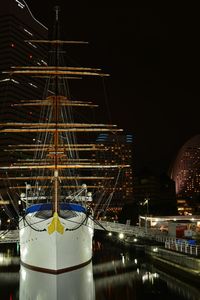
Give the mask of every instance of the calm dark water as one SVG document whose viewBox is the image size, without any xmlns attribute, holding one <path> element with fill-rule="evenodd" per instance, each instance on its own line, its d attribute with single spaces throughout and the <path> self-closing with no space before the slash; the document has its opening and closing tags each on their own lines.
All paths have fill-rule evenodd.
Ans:
<svg viewBox="0 0 200 300">
<path fill-rule="evenodd" d="M 96 238 L 94 242 L 94 253 L 93 262 L 87 266 L 79 270 L 64 274 L 58 275 L 49 275 L 28 270 L 19 266 L 19 248 L 15 245 L 0 246 L 0 300 L 13 300 L 17 299 L 24 300 L 115 300 L 141 300 L 146 299 L 161 300 L 183 300 L 187 299 L 196 300 L 200 300 L 200 290 L 158 269 L 151 264 L 141 251 L 131 250 L 118 245 L 117 246 L 107 241 Z"/>
</svg>

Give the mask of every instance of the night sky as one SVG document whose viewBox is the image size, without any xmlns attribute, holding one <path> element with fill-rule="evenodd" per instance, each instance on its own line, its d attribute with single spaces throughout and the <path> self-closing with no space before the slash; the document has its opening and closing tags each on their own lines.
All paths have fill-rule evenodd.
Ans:
<svg viewBox="0 0 200 300">
<path fill-rule="evenodd" d="M 199 13 L 196 7 L 152 6 L 142 6 L 133 1 L 114 1 L 110 0 L 92 1 L 83 0 L 72 1 L 62 0 L 58 1 L 48 0 L 25 0 L 35 17 L 51 29 L 53 17 L 53 7 L 57 2 L 61 7 L 61 26 L 63 39 L 68 39 L 89 41 L 88 54 L 84 51 L 86 66 L 99 67 L 112 76 L 106 80 L 106 92 L 109 108 L 105 105 L 105 100 L 100 104 L 105 107 L 106 113 L 110 114 L 112 123 L 116 124 L 126 132 L 134 135 L 133 156 L 134 170 L 139 171 L 147 166 L 157 173 L 167 172 L 170 165 L 175 158 L 181 146 L 191 137 L 200 133 L 199 110 L 200 112 L 199 95 Z M 76 57 L 78 52 L 74 52 Z"/>
</svg>

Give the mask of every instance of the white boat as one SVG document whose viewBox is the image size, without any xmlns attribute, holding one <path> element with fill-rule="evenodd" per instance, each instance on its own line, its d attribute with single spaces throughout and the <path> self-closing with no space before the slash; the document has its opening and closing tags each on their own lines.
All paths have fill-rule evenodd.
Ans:
<svg viewBox="0 0 200 300">
<path fill-rule="evenodd" d="M 53 60 L 54 64 L 39 66 L 12 67 L 10 72 L 12 76 L 37 76 L 46 78 L 48 85 L 44 99 L 38 100 L 23 100 L 15 105 L 17 109 L 32 107 L 36 109 L 41 108 L 38 120 L 31 122 L 6 123 L 0 132 L 16 134 L 23 133 L 31 143 L 8 145 L 8 151 L 13 151 L 21 153 L 29 153 L 24 159 L 20 158 L 11 164 L 0 167 L 1 172 L 6 171 L 9 180 L 15 180 L 17 184 L 12 191 L 17 190 L 14 199 L 19 195 L 23 208 L 19 217 L 20 247 L 20 254 L 21 264 L 30 269 L 51 274 L 58 274 L 80 268 L 91 262 L 92 256 L 93 221 L 92 194 L 86 190 L 92 185 L 85 185 L 85 180 L 98 180 L 98 176 L 92 176 L 92 169 L 110 169 L 127 167 L 121 165 L 101 164 L 90 157 L 83 158 L 78 152 L 97 150 L 102 146 L 94 143 L 84 143 L 79 139 L 78 134 L 109 132 L 115 133 L 122 130 L 113 125 L 74 122 L 73 108 L 83 107 L 87 109 L 97 106 L 88 101 L 79 101 L 71 99 L 65 81 L 79 77 L 90 76 L 101 77 L 108 76 L 98 69 L 79 67 L 61 66 L 59 58 L 63 47 L 69 44 L 83 44 L 83 42 L 63 41 L 57 38 L 47 41 L 31 40 L 32 45 L 44 43 L 52 46 Z M 59 20 L 59 10 L 56 6 L 55 32 L 57 32 Z M 99 188 L 99 184 L 93 185 L 94 188 Z M 86 176 L 81 173 L 86 169 Z M 30 159 L 30 153 L 34 154 Z M 99 180 L 103 178 L 102 174 Z M 36 137 L 32 138 L 35 133 Z"/>
<path fill-rule="evenodd" d="M 92 256 L 93 221 L 91 217 L 92 213 L 86 203 L 68 203 L 64 202 L 59 204 L 60 208 L 58 213 L 54 211 L 51 203 L 46 203 L 34 204 L 27 208 L 24 217 L 19 221 L 20 247 L 20 254 L 21 264 L 30 269 L 53 274 L 58 274 L 74 270 L 82 267 L 91 262 Z"/>
</svg>

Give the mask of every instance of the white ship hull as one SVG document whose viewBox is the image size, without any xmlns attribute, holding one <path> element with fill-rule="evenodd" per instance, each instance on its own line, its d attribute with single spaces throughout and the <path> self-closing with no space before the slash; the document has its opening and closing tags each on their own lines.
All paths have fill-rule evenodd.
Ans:
<svg viewBox="0 0 200 300">
<path fill-rule="evenodd" d="M 70 211 L 76 216 L 65 219 L 60 217 L 55 221 L 52 217 L 45 219 L 38 218 L 35 212 L 28 213 L 19 223 L 20 233 L 20 255 L 21 263 L 28 268 L 42 272 L 57 274 L 80 268 L 90 262 L 92 258 L 93 219 L 87 217 L 84 212 L 77 212 Z M 53 223 L 53 233 L 51 227 Z M 63 230 L 60 231 L 60 225 Z"/>
</svg>

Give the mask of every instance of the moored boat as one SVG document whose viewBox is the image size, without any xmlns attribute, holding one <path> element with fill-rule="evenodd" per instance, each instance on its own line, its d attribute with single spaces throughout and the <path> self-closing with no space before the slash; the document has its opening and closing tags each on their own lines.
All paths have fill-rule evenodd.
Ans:
<svg viewBox="0 0 200 300">
<path fill-rule="evenodd" d="M 92 256 L 92 241 L 94 229 L 94 222 L 92 194 L 87 189 L 92 187 L 98 189 L 100 185 L 86 185 L 85 180 L 89 181 L 107 179 L 103 176 L 93 176 L 92 169 L 120 169 L 126 167 L 126 165 L 101 164 L 90 156 L 84 156 L 79 153 L 101 150 L 102 145 L 97 145 L 94 141 L 85 143 L 83 137 L 79 138 L 79 134 L 106 132 L 116 133 L 122 130 L 111 124 L 97 124 L 74 121 L 74 110 L 81 107 L 86 109 L 96 107 L 89 101 L 79 101 L 72 99 L 68 90 L 68 81 L 81 77 L 104 77 L 109 75 L 102 73 L 100 69 L 69 66 L 62 66 L 60 57 L 63 53 L 62 46 L 70 44 L 84 44 L 84 42 L 66 41 L 60 40 L 58 32 L 59 26 L 59 8 L 55 7 L 55 38 L 51 40 L 29 40 L 33 44 L 47 44 L 51 46 L 51 58 L 48 65 L 38 66 L 14 66 L 8 73 L 12 76 L 36 76 L 46 80 L 46 93 L 43 99 L 23 100 L 19 103 L 13 104 L 17 109 L 32 107 L 36 110 L 35 115 L 39 117 L 31 122 L 8 122 L 2 125 L 0 132 L 5 134 L 10 133 L 19 133 L 26 135 L 26 139 L 29 143 L 8 145 L 8 151 L 14 151 L 18 153 L 26 153 L 25 157 L 20 156 L 17 160 L 7 165 L 0 166 L 1 172 L 5 172 L 8 179 L 16 181 L 16 186 L 8 188 L 14 193 L 14 200 L 20 201 L 19 218 L 20 246 L 20 255 L 21 263 L 26 267 L 41 272 L 56 274 L 62 273 L 80 268 L 91 262 Z M 42 108 L 39 113 L 38 108 Z"/>
</svg>

